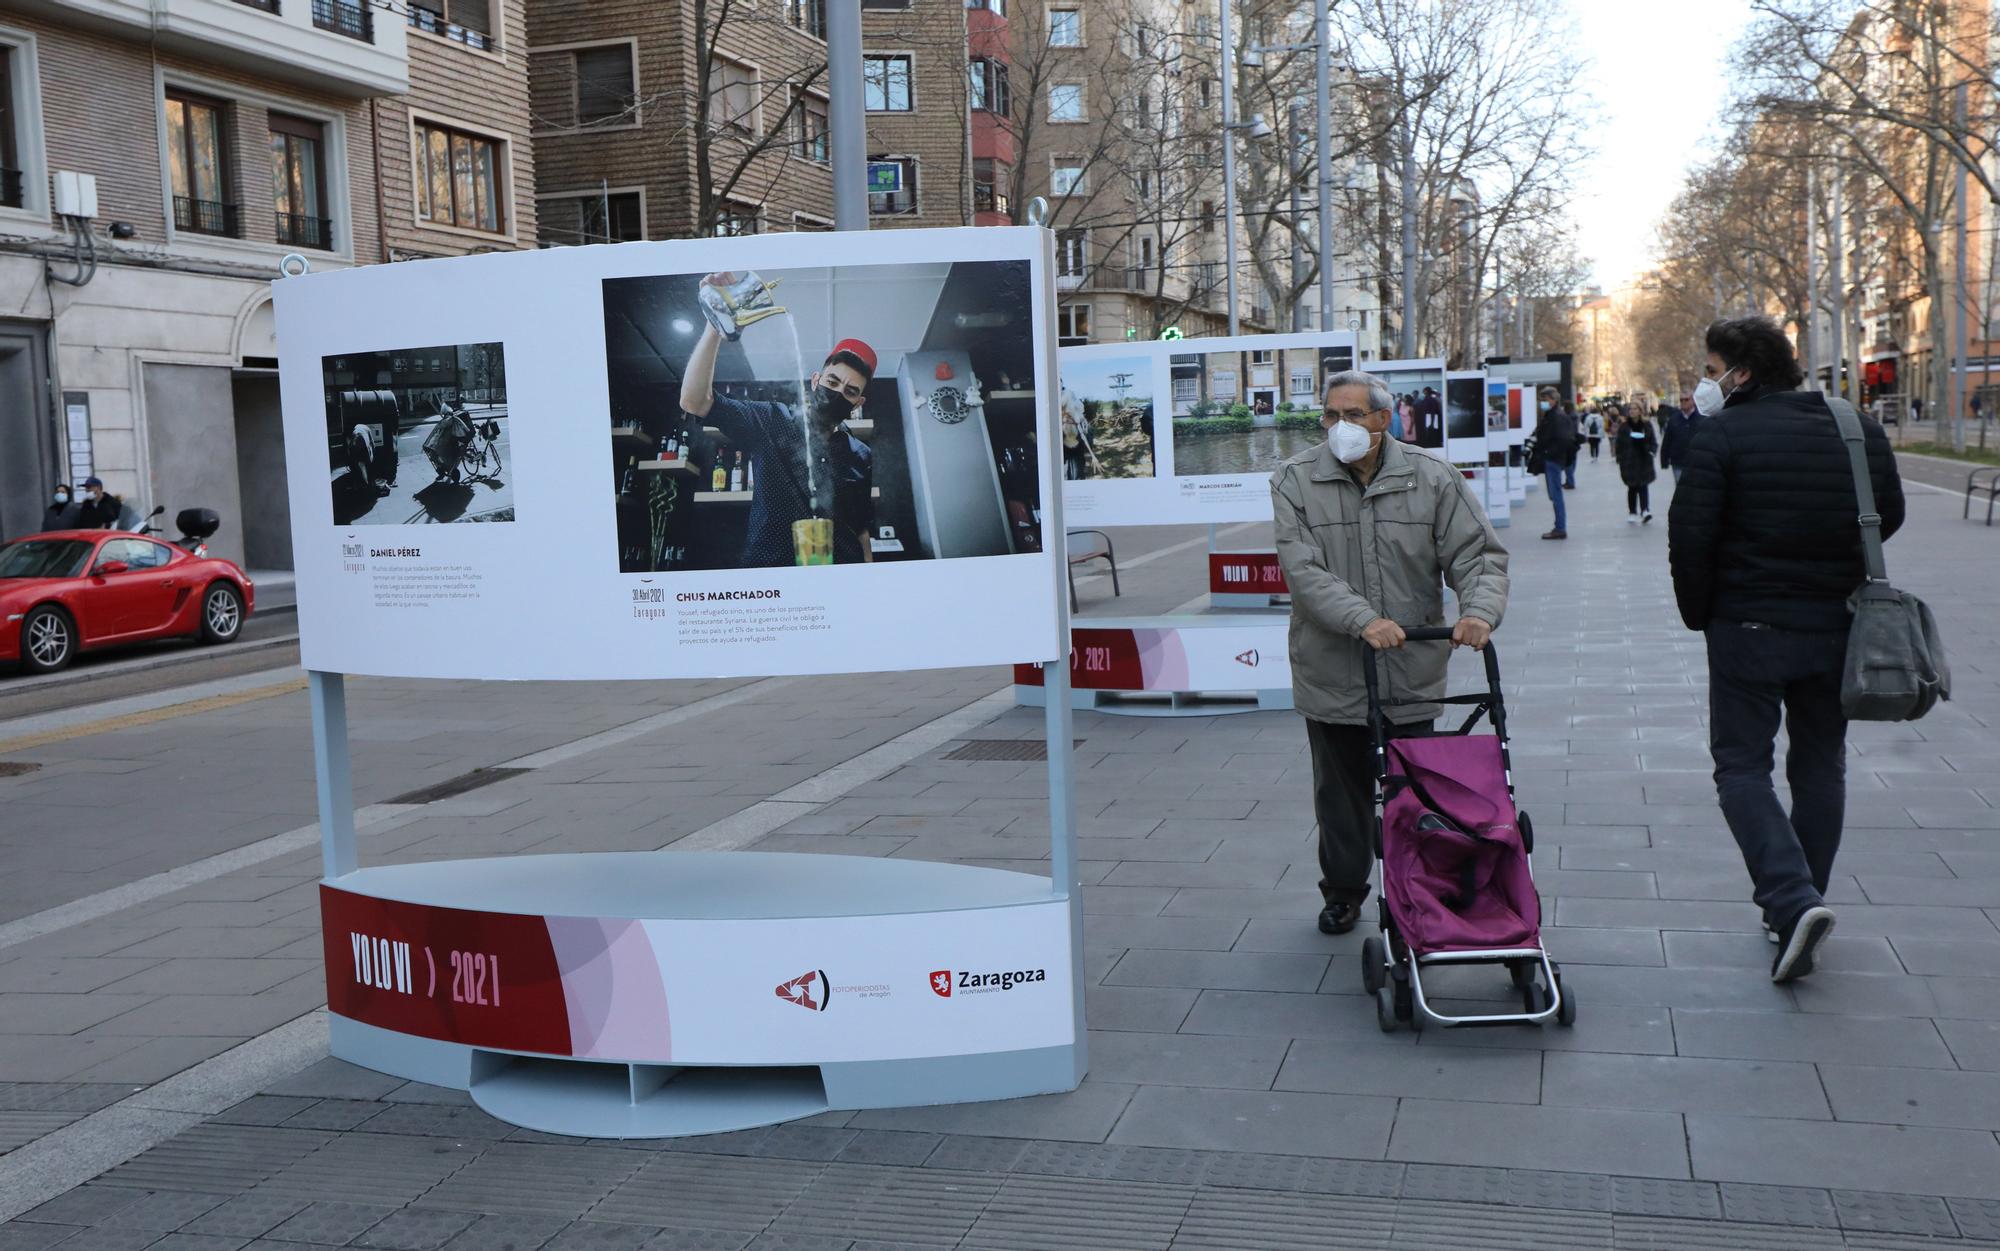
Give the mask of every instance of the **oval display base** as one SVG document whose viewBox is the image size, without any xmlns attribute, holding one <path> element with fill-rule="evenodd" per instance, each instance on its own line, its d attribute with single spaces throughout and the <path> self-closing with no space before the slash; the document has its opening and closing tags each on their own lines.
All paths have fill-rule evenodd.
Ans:
<svg viewBox="0 0 2000 1251">
<path fill-rule="evenodd" d="M 469 1093 L 477 1106 L 498 1119 L 532 1130 L 580 1137 L 625 1139 L 702 1135 L 756 1128 L 815 1115 L 829 1108 L 819 1071 L 812 1068 L 677 1068 L 670 1066 L 622 1065 L 476 1053 L 475 1070 L 492 1066 L 492 1072 L 474 1079 Z"/>
</svg>

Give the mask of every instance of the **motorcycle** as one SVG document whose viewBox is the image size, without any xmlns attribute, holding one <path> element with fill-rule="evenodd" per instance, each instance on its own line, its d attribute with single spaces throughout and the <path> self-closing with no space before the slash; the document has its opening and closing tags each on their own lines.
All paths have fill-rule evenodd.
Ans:
<svg viewBox="0 0 2000 1251">
<path fill-rule="evenodd" d="M 197 557 L 205 557 L 208 553 L 205 541 L 220 529 L 221 519 L 214 510 L 203 508 L 182 509 L 176 516 L 174 524 L 181 534 L 173 544 Z M 165 505 L 159 505 L 154 508 L 133 531 L 142 535 L 163 533 L 153 522 L 165 513 Z"/>
</svg>

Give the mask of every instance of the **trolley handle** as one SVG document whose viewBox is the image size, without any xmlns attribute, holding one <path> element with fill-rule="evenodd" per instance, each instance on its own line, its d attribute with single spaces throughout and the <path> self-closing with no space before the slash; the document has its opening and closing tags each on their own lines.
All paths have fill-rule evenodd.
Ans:
<svg viewBox="0 0 2000 1251">
<path fill-rule="evenodd" d="M 1357 641 L 1363 653 L 1364 677 L 1372 720 L 1384 706 L 1412 703 L 1435 702 L 1426 700 L 1383 700 L 1380 695 L 1380 681 L 1376 649 L 1364 641 Z M 1500 700 L 1501 682 L 1495 645 L 1490 638 L 1482 650 L 1491 699 L 1496 703 Z M 1453 635 L 1453 627 L 1430 626 L 1404 629 L 1406 642 L 1449 642 Z M 1465 696 L 1444 702 L 1465 702 Z"/>
</svg>

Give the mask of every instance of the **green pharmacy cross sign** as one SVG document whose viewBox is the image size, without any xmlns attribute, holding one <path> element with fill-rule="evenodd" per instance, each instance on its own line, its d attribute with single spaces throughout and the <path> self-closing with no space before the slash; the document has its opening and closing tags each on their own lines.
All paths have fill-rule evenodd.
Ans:
<svg viewBox="0 0 2000 1251">
<path fill-rule="evenodd" d="M 867 166 L 867 190 L 870 195 L 899 193 L 903 190 L 902 179 L 902 165 L 898 162 L 869 162 Z"/>
</svg>

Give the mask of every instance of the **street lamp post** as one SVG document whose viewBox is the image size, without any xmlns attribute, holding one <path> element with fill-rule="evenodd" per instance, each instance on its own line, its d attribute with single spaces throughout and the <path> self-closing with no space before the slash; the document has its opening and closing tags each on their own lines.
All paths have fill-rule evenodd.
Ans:
<svg viewBox="0 0 2000 1251">
<path fill-rule="evenodd" d="M 867 230 L 868 224 L 866 134 L 860 5 L 848 0 L 827 5 L 826 20 L 828 53 L 829 115 L 836 230 Z"/>
<path fill-rule="evenodd" d="M 1236 286 L 1236 234 L 1234 146 L 1235 115 L 1233 83 L 1235 68 L 1235 57 L 1230 0 L 1219 0 L 1220 21 L 1222 130 L 1224 191 L 1225 277 L 1228 334 L 1232 336 L 1239 334 L 1239 319 Z"/>
</svg>

